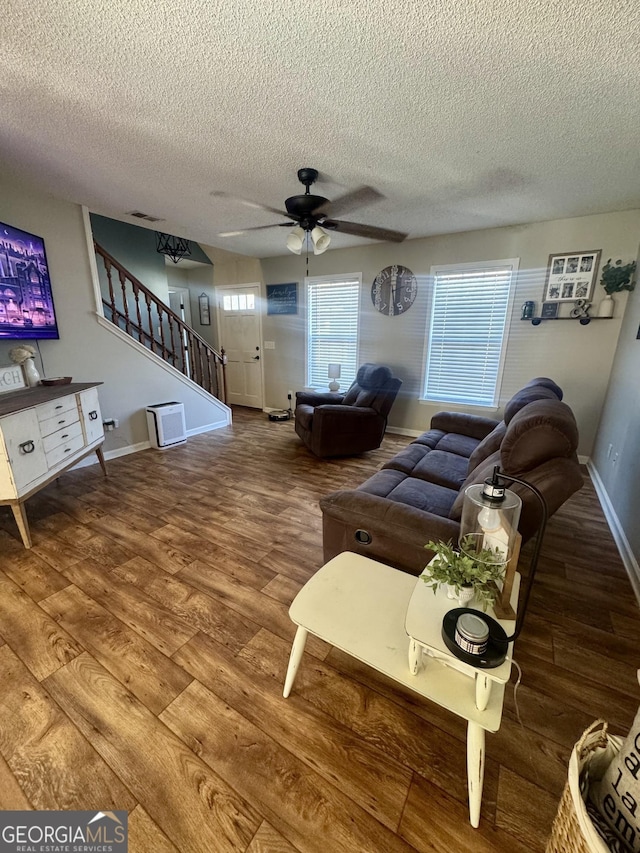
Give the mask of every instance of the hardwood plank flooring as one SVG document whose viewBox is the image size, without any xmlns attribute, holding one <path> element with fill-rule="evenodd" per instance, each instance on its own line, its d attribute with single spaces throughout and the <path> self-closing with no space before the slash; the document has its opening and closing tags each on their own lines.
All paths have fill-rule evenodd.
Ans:
<svg viewBox="0 0 640 853">
<path fill-rule="evenodd" d="M 9 508 L 0 509 L 0 808 L 126 809 L 129 813 L 130 853 L 184 853 L 236 851 L 243 853 L 376 853 L 422 851 L 442 853 L 542 853 L 563 787 L 571 748 L 589 722 L 604 716 L 620 734 L 631 724 L 640 698 L 636 676 L 640 612 L 590 481 L 550 521 L 525 627 L 514 652 L 524 674 L 516 695 L 508 684 L 501 730 L 489 736 L 480 828 L 469 826 L 466 797 L 464 722 L 315 638 L 310 637 L 291 698 L 281 696 L 294 625 L 288 619 L 288 604 L 323 562 L 319 498 L 336 489 L 357 486 L 410 440 L 389 434 L 380 449 L 357 458 L 320 461 L 309 454 L 294 433 L 293 422 L 270 423 L 263 413 L 237 408 L 232 427 L 190 438 L 186 445 L 164 452 L 146 451 L 109 462 L 106 480 L 97 465 L 68 472 L 26 502 L 35 547 L 24 551 Z"/>
</svg>

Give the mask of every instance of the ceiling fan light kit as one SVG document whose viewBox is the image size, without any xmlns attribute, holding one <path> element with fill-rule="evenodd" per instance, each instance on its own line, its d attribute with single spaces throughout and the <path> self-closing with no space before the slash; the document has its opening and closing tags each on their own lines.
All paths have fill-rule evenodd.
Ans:
<svg viewBox="0 0 640 853">
<path fill-rule="evenodd" d="M 311 232 L 311 237 L 313 244 L 313 250 L 315 255 L 323 254 L 329 246 L 330 242 L 330 236 L 318 226 L 315 226 Z"/>
<path fill-rule="evenodd" d="M 262 209 L 268 212 L 281 214 L 296 224 L 287 238 L 286 245 L 290 252 L 301 254 L 305 241 L 310 239 L 314 254 L 319 255 L 326 251 L 332 240 L 326 229 L 369 239 L 396 242 L 401 242 L 407 237 L 406 233 L 331 218 L 361 206 L 375 202 L 384 197 L 372 187 L 361 186 L 332 201 L 324 197 L 311 194 L 310 188 L 320 175 L 316 169 L 306 167 L 298 170 L 298 179 L 305 187 L 305 193 L 289 197 L 285 201 L 286 212 L 239 197 L 236 199 L 249 207 Z M 278 226 L 289 226 L 290 222 L 276 223 L 272 226 L 258 226 L 240 231 L 222 232 L 219 236 L 235 236 L 256 230 Z M 230 197 L 229 193 L 217 192 L 213 196 Z"/>
<path fill-rule="evenodd" d="M 287 237 L 286 243 L 288 250 L 295 254 L 300 255 L 305 241 L 306 235 L 304 230 L 299 226 L 295 226 Z"/>
</svg>

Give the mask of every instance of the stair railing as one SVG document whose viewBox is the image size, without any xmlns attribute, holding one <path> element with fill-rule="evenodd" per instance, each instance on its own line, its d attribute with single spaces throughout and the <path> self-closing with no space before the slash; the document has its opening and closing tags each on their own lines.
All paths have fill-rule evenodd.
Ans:
<svg viewBox="0 0 640 853">
<path fill-rule="evenodd" d="M 212 347 L 193 329 L 94 240 L 95 254 L 102 259 L 109 297 L 101 296 L 106 316 L 111 322 L 211 394 L 226 403 L 226 360 L 223 349 L 219 352 Z M 114 284 L 114 270 L 118 281 Z M 102 271 L 98 270 L 102 280 Z"/>
</svg>

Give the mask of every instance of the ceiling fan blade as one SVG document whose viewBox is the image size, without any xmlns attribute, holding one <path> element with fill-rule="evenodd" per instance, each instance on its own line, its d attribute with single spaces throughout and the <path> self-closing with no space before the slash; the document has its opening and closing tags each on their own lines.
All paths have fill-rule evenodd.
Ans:
<svg viewBox="0 0 640 853">
<path fill-rule="evenodd" d="M 289 216 L 286 212 L 245 198 L 221 191 L 215 191 L 211 193 L 211 197 L 224 198 L 237 201 L 246 206 L 256 209 L 262 210 L 283 216 Z"/>
<path fill-rule="evenodd" d="M 375 240 L 380 240 L 392 242 L 401 242 L 405 240 L 408 235 L 405 233 L 363 224 L 344 221 L 330 220 L 325 220 L 321 223 L 321 227 L 326 229 Z"/>
<path fill-rule="evenodd" d="M 253 231 L 262 230 L 275 227 L 282 224 L 287 225 L 291 225 L 291 223 L 274 223 L 272 224 L 252 227 L 225 232 L 220 232 L 216 235 L 219 237 L 229 237 L 240 236 Z"/>
<path fill-rule="evenodd" d="M 328 200 L 313 211 L 314 217 L 329 216 L 339 216 L 350 211 L 368 204 L 378 201 L 385 197 L 374 188 L 367 186 L 361 186 L 332 201 Z"/>
</svg>

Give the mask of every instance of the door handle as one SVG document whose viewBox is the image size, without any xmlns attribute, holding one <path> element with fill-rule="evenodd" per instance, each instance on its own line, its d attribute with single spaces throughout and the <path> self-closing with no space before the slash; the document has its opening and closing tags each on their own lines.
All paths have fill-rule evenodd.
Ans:
<svg viewBox="0 0 640 853">
<path fill-rule="evenodd" d="M 19 443 L 19 448 L 22 453 L 27 454 L 34 452 L 35 448 L 35 443 L 31 440 L 29 440 L 20 444 Z"/>
<path fill-rule="evenodd" d="M 261 356 L 257 355 L 253 357 L 253 360 L 259 360 Z"/>
</svg>

